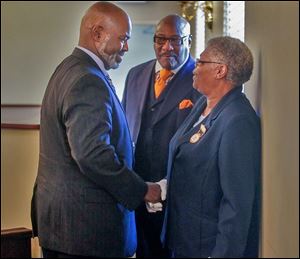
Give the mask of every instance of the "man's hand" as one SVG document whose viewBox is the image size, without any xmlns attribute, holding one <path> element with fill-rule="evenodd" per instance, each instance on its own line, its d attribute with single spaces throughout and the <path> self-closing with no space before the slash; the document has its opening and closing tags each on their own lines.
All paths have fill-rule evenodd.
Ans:
<svg viewBox="0 0 300 259">
<path fill-rule="evenodd" d="M 144 198 L 144 199 L 146 202 L 150 202 L 155 203 L 161 201 L 161 189 L 159 184 L 150 182 L 146 182 L 146 183 L 148 186 L 148 190 Z"/>
</svg>

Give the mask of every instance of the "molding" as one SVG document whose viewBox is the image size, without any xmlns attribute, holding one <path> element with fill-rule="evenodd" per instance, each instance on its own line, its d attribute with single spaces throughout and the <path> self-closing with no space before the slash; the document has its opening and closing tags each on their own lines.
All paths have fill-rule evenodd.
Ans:
<svg viewBox="0 0 300 259">
<path fill-rule="evenodd" d="M 41 105 L 39 104 L 1 104 L 1 108 L 30 108 L 41 107 Z"/>
<path fill-rule="evenodd" d="M 40 125 L 36 124 L 15 124 L 5 123 L 1 123 L 1 129 L 11 129 L 28 130 L 38 130 L 40 129 Z"/>
</svg>

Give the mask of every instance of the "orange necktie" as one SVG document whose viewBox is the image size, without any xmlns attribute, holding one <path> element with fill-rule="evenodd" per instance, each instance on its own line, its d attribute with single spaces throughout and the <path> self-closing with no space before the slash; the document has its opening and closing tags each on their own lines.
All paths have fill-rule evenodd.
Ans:
<svg viewBox="0 0 300 259">
<path fill-rule="evenodd" d="M 155 83 L 154 88 L 155 92 L 155 96 L 157 99 L 163 90 L 165 88 L 167 79 L 173 74 L 172 71 L 164 69 L 163 69 L 159 71 L 159 75 L 158 78 Z"/>
</svg>

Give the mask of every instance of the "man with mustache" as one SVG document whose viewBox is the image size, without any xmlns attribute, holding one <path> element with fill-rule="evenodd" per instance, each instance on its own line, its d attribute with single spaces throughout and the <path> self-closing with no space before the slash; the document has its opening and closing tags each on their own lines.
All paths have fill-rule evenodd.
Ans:
<svg viewBox="0 0 300 259">
<path fill-rule="evenodd" d="M 131 37 L 131 22 L 128 14 L 112 3 L 104 2 L 97 2 L 88 9 L 81 22 L 79 43 L 71 55 L 57 67 L 48 84 L 42 104 L 40 132 L 40 149 L 38 173 L 34 188 L 31 213 L 34 237 L 38 235 L 44 258 L 74 258 L 125 257 L 132 256 L 136 249 L 136 234 L 134 214 L 133 210 L 144 201 L 160 201 L 161 192 L 159 184 L 147 183 L 132 170 L 133 152 L 131 139 L 124 112 L 109 78 L 107 70 L 117 68 L 128 48 L 127 40 Z"/>
<path fill-rule="evenodd" d="M 150 181 L 157 182 L 166 176 L 167 169 L 168 149 L 169 142 L 179 126 L 190 112 L 193 105 L 201 95 L 192 88 L 193 76 L 192 72 L 195 66 L 195 61 L 190 55 L 190 50 L 192 39 L 190 32 L 190 25 L 186 20 L 178 15 L 168 15 L 161 20 L 156 27 L 154 38 L 154 48 L 157 59 L 138 65 L 130 70 L 127 77 L 123 99 L 123 105 L 125 110 L 133 140 L 136 147 L 135 152 L 135 163 L 134 170 L 146 181 Z M 137 208 L 136 213 L 136 218 L 138 239 L 137 258 L 150 257 L 164 258 L 169 257 L 168 251 L 162 247 L 160 240 L 160 236 L 164 213 L 162 204 L 154 204 L 159 206 L 153 207 L 153 203 L 144 203 Z M 159 182 L 162 184 L 166 182 Z"/>
</svg>

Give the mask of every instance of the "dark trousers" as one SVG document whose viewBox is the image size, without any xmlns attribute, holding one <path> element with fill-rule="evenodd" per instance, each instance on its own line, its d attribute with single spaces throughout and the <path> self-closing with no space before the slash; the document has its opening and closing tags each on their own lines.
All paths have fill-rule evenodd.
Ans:
<svg viewBox="0 0 300 259">
<path fill-rule="evenodd" d="M 163 247 L 160 240 L 160 236 L 163 222 L 163 212 L 149 213 L 143 203 L 140 207 L 138 207 L 135 213 L 136 217 L 137 237 L 137 245 L 136 258 L 170 258 L 170 254 L 167 248 Z"/>
<path fill-rule="evenodd" d="M 96 258 L 98 257 L 85 256 L 75 255 L 67 254 L 60 252 L 55 251 L 43 248 L 42 247 L 43 258 Z"/>
</svg>

